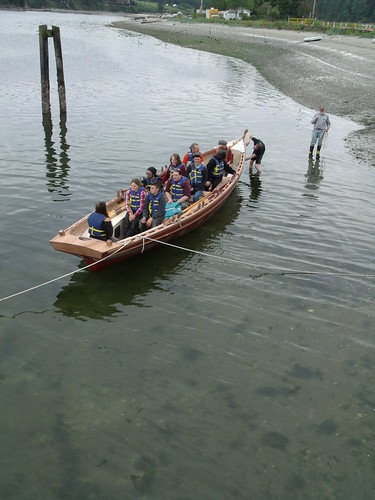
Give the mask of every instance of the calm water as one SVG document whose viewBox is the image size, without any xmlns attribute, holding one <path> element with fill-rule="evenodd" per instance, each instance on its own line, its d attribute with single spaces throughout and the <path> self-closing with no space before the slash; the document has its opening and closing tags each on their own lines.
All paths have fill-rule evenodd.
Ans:
<svg viewBox="0 0 375 500">
<path fill-rule="evenodd" d="M 307 162 L 313 110 L 305 109 L 279 93 L 244 62 L 167 45 L 153 39 L 106 27 L 112 16 L 0 12 L 0 194 L 3 210 L 1 225 L 1 298 L 80 268 L 79 259 L 52 251 L 48 239 L 91 210 L 98 199 L 109 199 L 135 175 L 142 176 L 148 166 L 162 166 L 173 152 L 185 153 L 189 144 L 198 139 L 203 151 L 221 139 L 238 137 L 246 127 L 267 146 L 262 177 L 250 181 L 247 172 L 223 209 L 213 221 L 177 243 L 213 257 L 165 248 L 97 274 L 82 272 L 0 303 L 0 427 L 2 431 L 0 454 L 0 495 L 1 499 L 106 498 L 209 499 L 286 498 L 371 498 L 375 488 L 375 413 L 374 263 L 375 170 L 355 162 L 345 148 L 345 137 L 358 126 L 331 115 L 333 125 L 319 167 Z M 53 131 L 44 130 L 41 121 L 38 25 L 60 25 L 67 92 L 68 118 L 65 128 L 59 121 L 52 43 L 50 63 Z M 297 270 L 306 274 L 287 274 L 286 270 Z M 215 260 L 215 254 L 231 260 Z"/>
</svg>

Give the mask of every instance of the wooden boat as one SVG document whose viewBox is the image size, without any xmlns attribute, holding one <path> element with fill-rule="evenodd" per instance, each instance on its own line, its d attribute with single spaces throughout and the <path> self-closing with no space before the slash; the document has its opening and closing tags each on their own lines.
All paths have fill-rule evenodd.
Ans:
<svg viewBox="0 0 375 500">
<path fill-rule="evenodd" d="M 156 247 L 162 242 L 168 242 L 186 234 L 204 223 L 217 212 L 226 200 L 237 184 L 243 170 L 245 158 L 247 129 L 241 138 L 227 143 L 233 154 L 233 161 L 231 165 L 236 172 L 223 178 L 222 182 L 211 192 L 206 192 L 201 199 L 170 219 L 164 220 L 163 223 L 142 233 L 114 242 L 95 239 L 88 237 L 88 214 L 68 228 L 61 231 L 49 241 L 55 250 L 76 255 L 84 259 L 93 271 L 97 271 L 108 266 L 143 253 Z M 114 230 L 118 228 L 122 231 L 124 219 L 126 215 L 125 203 L 121 197 L 117 197 L 107 203 L 107 211 L 111 220 Z M 214 154 L 214 148 L 202 154 L 206 164 Z"/>
</svg>

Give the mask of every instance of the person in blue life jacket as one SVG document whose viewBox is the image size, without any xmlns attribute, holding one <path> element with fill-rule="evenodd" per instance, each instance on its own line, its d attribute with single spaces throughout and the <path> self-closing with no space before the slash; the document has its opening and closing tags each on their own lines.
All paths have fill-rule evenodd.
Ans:
<svg viewBox="0 0 375 500">
<path fill-rule="evenodd" d="M 142 216 L 142 213 L 146 196 L 145 189 L 142 185 L 141 181 L 137 178 L 132 179 L 130 189 L 126 191 L 125 202 L 126 214 L 124 224 L 124 238 L 132 236 L 139 232 L 139 222 Z"/>
<path fill-rule="evenodd" d="M 155 180 L 150 186 L 149 191 L 145 199 L 144 205 L 142 213 L 142 217 L 139 223 L 139 227 L 141 232 L 151 228 L 155 227 L 163 222 L 165 216 L 166 200 L 163 192 L 161 183 Z"/>
<path fill-rule="evenodd" d="M 162 171 L 161 178 L 163 185 L 167 182 L 169 178 L 171 178 L 175 169 L 178 168 L 183 176 L 186 176 L 186 170 L 185 166 L 181 161 L 180 155 L 176 153 L 173 153 L 170 158 L 170 163 L 168 167 L 167 165 L 164 171 Z"/>
<path fill-rule="evenodd" d="M 93 238 L 105 241 L 107 240 L 118 241 L 118 239 L 113 236 L 113 227 L 110 219 L 108 215 L 105 202 L 97 202 L 95 208 L 95 212 L 93 212 L 89 215 L 88 220 L 89 229 L 88 231 L 91 238 Z"/>
<path fill-rule="evenodd" d="M 142 183 L 145 188 L 148 189 L 152 183 L 152 182 L 157 181 L 161 183 L 162 185 L 162 181 L 160 178 L 157 174 L 157 171 L 155 167 L 149 167 L 146 171 L 146 177 L 142 179 Z"/>
<path fill-rule="evenodd" d="M 168 203 L 178 202 L 181 206 L 182 210 L 188 207 L 190 204 L 191 188 L 190 183 L 187 178 L 182 176 L 180 171 L 175 168 L 172 178 L 169 179 L 165 187 L 165 195 Z"/>
<path fill-rule="evenodd" d="M 225 150 L 218 150 L 215 154 L 210 160 L 207 165 L 208 176 L 208 180 L 206 182 L 206 190 L 213 191 L 216 187 L 222 180 L 225 171 L 228 174 L 235 174 L 235 170 L 225 161 L 226 155 L 227 154 Z"/>
<path fill-rule="evenodd" d="M 189 163 L 193 163 L 193 154 L 196 153 L 200 153 L 201 155 L 201 160 L 203 163 L 204 159 L 203 156 L 200 152 L 200 147 L 198 143 L 192 143 L 188 151 L 183 158 L 182 162 L 186 167 Z"/>
<path fill-rule="evenodd" d="M 204 188 L 206 183 L 208 179 L 208 174 L 206 166 L 201 162 L 201 157 L 200 153 L 194 153 L 193 158 L 193 164 L 191 164 L 187 167 L 186 174 L 191 186 L 191 193 L 193 196 L 193 202 L 198 201 L 202 197 Z"/>
</svg>

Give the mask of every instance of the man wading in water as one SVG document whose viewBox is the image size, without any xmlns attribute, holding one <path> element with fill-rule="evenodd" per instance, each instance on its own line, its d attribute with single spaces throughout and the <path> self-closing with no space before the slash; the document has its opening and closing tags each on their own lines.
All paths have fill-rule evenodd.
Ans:
<svg viewBox="0 0 375 500">
<path fill-rule="evenodd" d="M 314 116 L 311 122 L 314 126 L 310 147 L 309 158 L 312 158 L 315 144 L 317 143 L 316 159 L 318 160 L 320 157 L 320 151 L 325 134 L 329 129 L 331 124 L 329 118 L 327 114 L 325 114 L 325 110 L 324 106 L 320 106 L 319 111 Z"/>
<path fill-rule="evenodd" d="M 254 145 L 253 152 L 250 156 L 245 158 L 245 162 L 246 161 L 250 159 L 249 170 L 250 176 L 252 173 L 254 161 L 255 163 L 255 167 L 257 174 L 260 174 L 261 172 L 260 164 L 264 154 L 265 150 L 265 145 L 261 140 L 254 137 L 249 134 L 248 136 L 250 142 L 250 138 L 253 141 Z"/>
</svg>

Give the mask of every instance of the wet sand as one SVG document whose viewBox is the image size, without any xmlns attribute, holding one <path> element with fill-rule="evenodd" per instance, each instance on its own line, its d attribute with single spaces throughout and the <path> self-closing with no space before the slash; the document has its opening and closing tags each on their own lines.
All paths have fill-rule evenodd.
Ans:
<svg viewBox="0 0 375 500">
<path fill-rule="evenodd" d="M 212 24 L 169 21 L 135 16 L 126 20 L 113 23 L 114 27 L 121 28 L 153 36 L 163 41 L 187 47 L 239 58 L 251 64 L 273 85 L 285 94 L 305 106 L 316 109 L 323 103 L 328 113 L 350 118 L 365 127 L 348 137 L 347 144 L 355 159 L 375 166 L 375 152 L 373 147 L 375 132 L 375 44 L 372 39 L 357 37 L 321 35 L 320 41 L 306 42 L 305 38 L 312 36 L 311 32 L 261 29 Z"/>
</svg>

